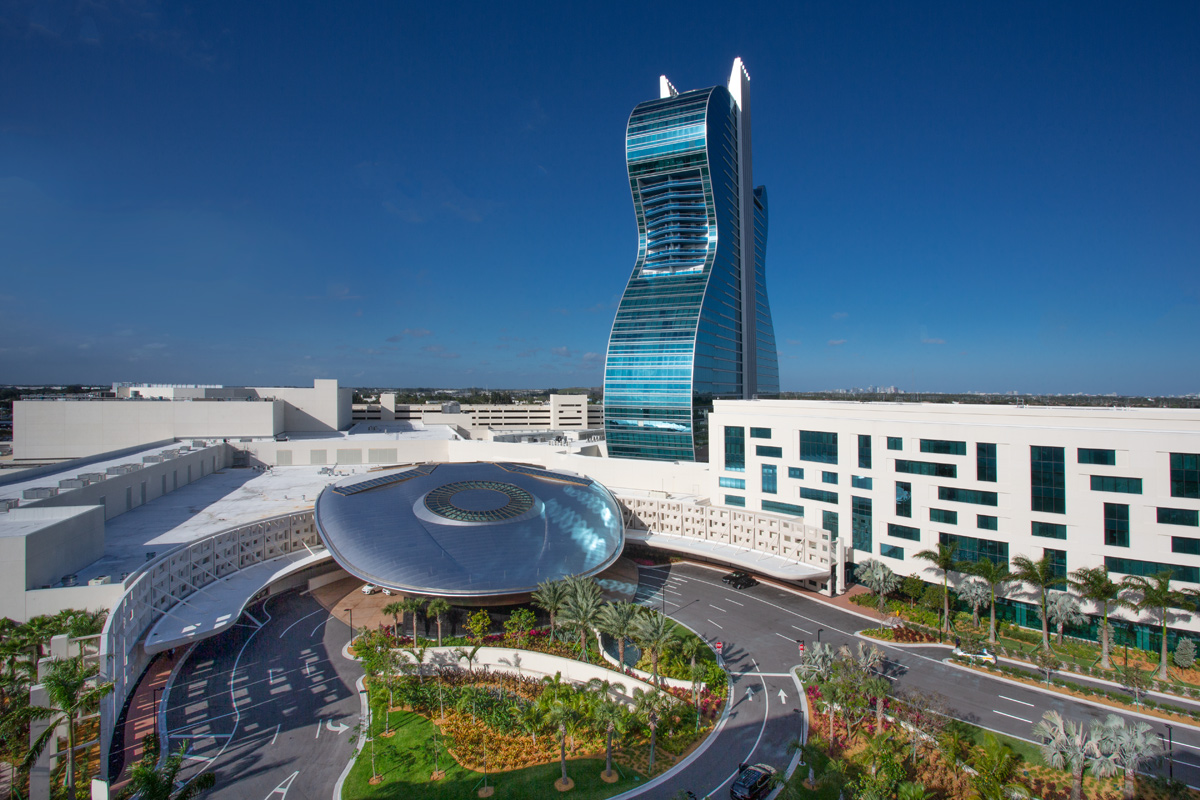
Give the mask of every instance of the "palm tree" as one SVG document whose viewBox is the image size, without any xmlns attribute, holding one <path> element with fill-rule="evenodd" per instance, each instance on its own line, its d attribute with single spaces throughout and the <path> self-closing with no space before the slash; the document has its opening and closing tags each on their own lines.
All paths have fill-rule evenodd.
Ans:
<svg viewBox="0 0 1200 800">
<path fill-rule="evenodd" d="M 651 610 L 647 610 L 634 625 L 634 636 L 644 652 L 650 656 L 655 685 L 661 690 L 661 681 L 658 671 L 659 658 L 668 648 L 678 640 L 679 636 L 675 623 L 668 618 Z"/>
<path fill-rule="evenodd" d="M 413 645 L 416 646 L 418 641 L 417 630 L 417 620 L 418 614 L 424 607 L 425 603 L 422 599 L 415 597 L 407 597 L 399 603 L 404 613 L 409 613 L 412 615 L 413 637 Z"/>
<path fill-rule="evenodd" d="M 443 615 L 450 611 L 451 607 L 447 600 L 439 597 L 431 599 L 426 606 L 426 613 L 435 618 L 437 625 L 438 633 L 437 646 L 442 647 L 443 619 Z"/>
<path fill-rule="evenodd" d="M 129 782 L 118 796 L 122 800 L 136 796 L 141 800 L 188 800 L 213 787 L 216 782 L 215 773 L 208 771 L 194 777 L 176 792 L 176 778 L 182 766 L 187 744 L 181 746 L 179 751 L 169 755 L 160 769 L 158 765 L 160 747 L 157 735 L 150 733 L 143 738 L 143 757 L 131 767 Z"/>
<path fill-rule="evenodd" d="M 594 592 L 584 586 L 593 585 L 589 580 L 588 584 L 576 583 L 562 606 L 561 614 L 565 623 L 578 630 L 582 657 L 585 662 L 590 663 L 587 648 L 587 634 L 600 623 L 603 602 L 598 590 Z"/>
<path fill-rule="evenodd" d="M 1101 639 L 1101 668 L 1111 670 L 1110 653 L 1111 632 L 1109 622 L 1110 609 L 1119 599 L 1121 587 L 1110 579 L 1107 568 L 1103 565 L 1095 567 L 1078 569 L 1071 573 L 1070 585 L 1077 591 L 1082 598 L 1098 605 L 1102 612 Z"/>
<path fill-rule="evenodd" d="M 1132 800 L 1136 795 L 1136 776 L 1141 765 L 1159 755 L 1161 748 L 1158 738 L 1153 734 L 1151 726 L 1143 722 L 1137 721 L 1129 723 L 1114 714 L 1109 714 L 1102 725 L 1100 746 L 1107 759 L 1124 773 L 1124 800 Z"/>
<path fill-rule="evenodd" d="M 634 714 L 644 721 L 651 733 L 650 742 L 649 761 L 647 774 L 652 776 L 655 755 L 656 735 L 659 718 L 671 701 L 669 696 L 656 692 L 646 692 L 640 689 L 634 689 Z"/>
<path fill-rule="evenodd" d="M 959 597 L 972 609 L 973 623 L 977 628 L 980 624 L 979 609 L 990 603 L 991 591 L 987 583 L 978 577 L 974 577 L 960 584 L 958 591 Z"/>
<path fill-rule="evenodd" d="M 880 614 L 884 614 L 884 606 L 887 595 L 898 587 L 901 579 L 888 566 L 881 561 L 871 558 L 859 565 L 855 572 L 855 577 L 862 583 L 877 594 L 877 607 Z"/>
<path fill-rule="evenodd" d="M 1042 622 L 1042 647 L 1046 650 L 1050 649 L 1048 628 L 1049 624 L 1048 605 L 1048 595 L 1050 591 L 1065 582 L 1065 578 L 1057 574 L 1053 564 L 1047 556 L 1035 561 L 1024 555 L 1018 555 L 1012 559 L 1013 577 L 1030 585 L 1039 593 L 1040 599 L 1039 604 Z"/>
<path fill-rule="evenodd" d="M 1049 600 L 1047 610 L 1051 620 L 1056 626 L 1057 643 L 1061 646 L 1063 642 L 1064 630 L 1065 625 L 1078 625 L 1083 623 L 1086 619 L 1077 600 L 1067 592 L 1052 592 Z"/>
<path fill-rule="evenodd" d="M 70 637 L 77 639 L 101 634 L 109 612 L 103 609 L 93 611 L 80 610 L 72 611 L 67 619 L 66 632 Z M 83 655 L 83 642 L 79 642 L 80 655 Z"/>
<path fill-rule="evenodd" d="M 113 683 L 96 681 L 99 671 L 97 664 L 85 662 L 81 656 L 68 659 L 53 659 L 42 683 L 45 689 L 48 706 L 30 708 L 33 717 L 50 721 L 48 727 L 30 746 L 25 763 L 30 766 L 41 754 L 60 725 L 65 725 L 67 734 L 67 779 L 68 793 L 71 800 L 76 800 L 75 773 L 75 726 L 81 712 L 95 707 L 101 699 L 113 690 Z"/>
<path fill-rule="evenodd" d="M 1172 589 L 1170 583 L 1172 575 L 1171 570 L 1163 570 L 1149 577 L 1137 576 L 1128 576 L 1121 582 L 1123 593 L 1119 603 L 1124 606 L 1142 613 L 1149 612 L 1157 616 L 1161 624 L 1161 647 L 1158 680 L 1168 681 L 1167 630 L 1168 616 L 1171 608 L 1185 606 L 1187 602 L 1187 596 L 1183 593 Z"/>
<path fill-rule="evenodd" d="M 860 683 L 859 688 L 862 694 L 875 701 L 876 721 L 876 733 L 882 732 L 885 700 L 891 693 L 892 685 L 886 678 L 879 676 L 873 676 Z"/>
<path fill-rule="evenodd" d="M 975 772 L 969 779 L 977 800 L 1010 800 L 1014 798 L 1027 798 L 1031 795 L 1026 788 L 1012 780 L 1017 771 L 1018 761 L 1011 748 L 999 741 L 995 735 L 985 731 L 983 744 L 969 761 Z"/>
<path fill-rule="evenodd" d="M 932 792 L 927 791 L 923 783 L 906 781 L 899 784 L 897 788 L 897 792 L 896 796 L 897 800 L 930 800 L 933 796 Z"/>
<path fill-rule="evenodd" d="M 556 624 L 557 618 L 569 593 L 567 584 L 563 581 L 545 581 L 539 583 L 537 591 L 532 593 L 532 600 L 535 605 L 548 613 L 550 617 L 552 638 L 556 632 Z"/>
<path fill-rule="evenodd" d="M 1089 727 L 1080 722 L 1066 721 L 1057 710 L 1044 712 L 1043 719 L 1033 726 L 1033 734 L 1042 741 L 1039 747 L 1045 761 L 1054 768 L 1068 770 L 1072 777 L 1071 800 L 1082 800 L 1083 777 L 1086 770 L 1101 763 L 1104 757 L 1100 749 L 1101 731 L 1099 722 L 1095 722 Z"/>
<path fill-rule="evenodd" d="M 990 613 L 989 642 L 995 644 L 997 640 L 996 635 L 996 599 L 997 591 L 1010 581 L 1011 575 L 1007 563 L 985 559 L 980 559 L 960 569 L 981 579 L 988 585 L 990 592 Z"/>
<path fill-rule="evenodd" d="M 956 567 L 955 555 L 958 547 L 957 541 L 953 541 L 948 545 L 939 543 L 936 550 L 929 549 L 916 553 L 915 558 L 929 562 L 932 566 L 928 569 L 941 572 L 943 579 L 943 630 L 948 636 L 949 632 L 949 599 L 948 576 L 950 571 Z"/>
<path fill-rule="evenodd" d="M 618 649 L 618 658 L 621 670 L 626 669 L 625 656 L 625 650 L 626 640 L 631 637 L 633 627 L 640 613 L 640 606 L 628 601 L 622 601 L 615 603 L 605 603 L 600 611 L 599 624 L 600 629 L 616 640 Z"/>
<path fill-rule="evenodd" d="M 613 776 L 612 761 L 612 745 L 614 733 L 624 733 L 629 717 L 629 713 L 624 704 L 606 697 L 596 706 L 593 715 L 595 721 L 604 728 L 606 735 L 606 768 L 603 775 L 610 780 Z"/>
<path fill-rule="evenodd" d="M 405 613 L 405 607 L 401 601 L 392 601 L 382 607 L 381 613 L 388 616 L 392 616 L 393 620 L 393 637 L 399 638 L 398 628 L 399 624 L 399 617 Z"/>
<path fill-rule="evenodd" d="M 567 735 L 574 727 L 578 719 L 577 712 L 570 703 L 560 699 L 554 699 L 546 710 L 544 717 L 545 723 L 548 727 L 556 728 L 559 736 L 560 744 L 561 785 L 565 787 L 569 785 L 565 762 L 565 748 Z"/>
</svg>

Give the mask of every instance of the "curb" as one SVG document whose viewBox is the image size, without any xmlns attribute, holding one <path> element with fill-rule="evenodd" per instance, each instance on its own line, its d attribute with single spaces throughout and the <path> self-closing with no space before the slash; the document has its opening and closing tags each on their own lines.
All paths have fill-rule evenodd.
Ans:
<svg viewBox="0 0 1200 800">
<path fill-rule="evenodd" d="M 369 732 L 361 727 L 366 725 L 368 717 L 367 696 L 365 689 L 365 674 L 357 680 L 355 686 L 359 693 L 360 703 L 360 732 L 358 736 L 354 753 L 336 781 L 333 791 L 332 800 L 341 800 L 344 783 L 362 751 Z"/>
</svg>

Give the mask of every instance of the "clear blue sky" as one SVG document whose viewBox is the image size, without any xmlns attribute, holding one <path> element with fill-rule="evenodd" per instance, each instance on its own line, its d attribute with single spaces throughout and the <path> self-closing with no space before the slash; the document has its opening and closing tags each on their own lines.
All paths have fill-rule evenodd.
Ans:
<svg viewBox="0 0 1200 800">
<path fill-rule="evenodd" d="M 522 387 L 600 384 L 609 328 L 636 254 L 636 232 L 623 156 L 624 125 L 634 104 L 654 97 L 663 72 L 682 90 L 726 82 L 734 56 L 743 56 L 752 77 L 755 180 L 769 191 L 768 281 L 785 391 L 895 384 L 906 390 L 1193 393 L 1200 385 L 1200 3 L 505 3 L 92 3 L 3 0 L 0 17 L 0 383 L 143 381 L 292 384 L 333 376 L 348 384 Z"/>
</svg>

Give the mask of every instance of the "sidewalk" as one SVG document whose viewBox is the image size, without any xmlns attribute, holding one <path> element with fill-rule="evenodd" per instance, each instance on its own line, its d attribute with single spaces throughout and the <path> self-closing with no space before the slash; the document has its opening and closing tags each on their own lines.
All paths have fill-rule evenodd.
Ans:
<svg viewBox="0 0 1200 800">
<path fill-rule="evenodd" d="M 133 693 L 123 730 L 123 765 L 121 773 L 112 785 L 114 793 L 128 780 L 131 767 L 143 756 L 142 740 L 144 736 L 155 731 L 158 707 L 164 687 L 177 661 L 182 658 L 185 647 L 159 655 L 152 663 Z M 168 747 L 166 742 L 160 742 L 160 750 L 165 753 Z"/>
</svg>

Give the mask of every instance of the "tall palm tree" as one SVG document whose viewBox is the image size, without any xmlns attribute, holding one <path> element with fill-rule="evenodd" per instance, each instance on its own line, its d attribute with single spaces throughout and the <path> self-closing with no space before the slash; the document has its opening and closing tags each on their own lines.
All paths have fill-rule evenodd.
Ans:
<svg viewBox="0 0 1200 800">
<path fill-rule="evenodd" d="M 657 692 L 647 692 L 640 689 L 634 689 L 634 702 L 633 707 L 634 713 L 651 731 L 648 770 L 648 775 L 652 776 L 655 755 L 656 733 L 659 720 L 671 701 L 668 695 Z"/>
<path fill-rule="evenodd" d="M 569 593 L 568 587 L 565 581 L 544 581 L 538 584 L 538 589 L 532 593 L 532 600 L 535 605 L 548 613 L 550 617 L 552 638 L 556 632 L 557 617 Z"/>
<path fill-rule="evenodd" d="M 442 647 L 443 619 L 443 615 L 450 611 L 451 607 L 446 599 L 438 597 L 430 600 L 426 607 L 426 614 L 434 617 L 437 625 L 438 633 L 437 646 Z"/>
<path fill-rule="evenodd" d="M 1172 571 L 1164 570 L 1149 577 L 1137 576 L 1127 576 L 1122 582 L 1122 594 L 1119 604 L 1142 613 L 1150 612 L 1159 619 L 1161 627 L 1161 647 L 1158 680 L 1168 681 L 1167 628 L 1168 617 L 1172 608 L 1183 607 L 1188 604 L 1187 594 L 1171 589 Z"/>
<path fill-rule="evenodd" d="M 985 559 L 980 559 L 972 563 L 961 566 L 959 569 L 981 579 L 988 585 L 990 592 L 990 613 L 989 642 L 996 644 L 996 596 L 998 591 L 1011 580 L 1011 574 L 1007 563 Z"/>
<path fill-rule="evenodd" d="M 1039 594 L 1039 605 L 1042 622 L 1042 647 L 1046 650 L 1050 650 L 1049 635 L 1048 595 L 1050 591 L 1065 583 L 1065 578 L 1057 574 L 1050 559 L 1045 556 L 1035 562 L 1026 555 L 1018 555 L 1012 559 L 1014 578 L 1032 586 Z"/>
<path fill-rule="evenodd" d="M 544 716 L 545 724 L 549 727 L 556 729 L 559 737 L 560 747 L 561 785 L 566 786 L 569 780 L 566 769 L 565 760 L 566 739 L 578 721 L 577 711 L 571 704 L 563 699 L 555 699 L 547 707 Z"/>
<path fill-rule="evenodd" d="M 585 584 L 576 584 L 565 601 L 560 612 L 564 622 L 578 631 L 580 639 L 581 654 L 585 662 L 590 663 L 587 648 L 587 637 L 589 632 L 599 624 L 603 602 L 598 591 L 594 592 L 584 588 Z"/>
<path fill-rule="evenodd" d="M 415 647 L 418 641 L 417 630 L 417 619 L 419 612 L 425 607 L 425 601 L 417 597 L 407 597 L 400 601 L 400 605 L 404 613 L 410 613 L 412 616 L 413 638 L 413 644 Z"/>
<path fill-rule="evenodd" d="M 1102 621 L 1100 633 L 1101 651 L 1101 668 L 1111 669 L 1110 653 L 1111 637 L 1109 618 L 1110 609 L 1119 601 L 1121 587 L 1110 579 L 1107 568 L 1103 565 L 1081 568 L 1071 573 L 1070 585 L 1077 591 L 1082 598 L 1098 605 L 1101 609 Z"/>
<path fill-rule="evenodd" d="M 881 561 L 872 558 L 864 561 L 855 571 L 855 577 L 877 594 L 877 608 L 880 614 L 884 614 L 884 606 L 887 594 L 893 591 L 899 586 L 900 578 L 885 564 Z"/>
<path fill-rule="evenodd" d="M 592 714 L 595 721 L 604 729 L 606 736 L 606 768 L 603 775 L 610 780 L 613 776 L 612 759 L 612 741 L 615 733 L 623 733 L 630 715 L 624 704 L 606 697 L 603 701 L 598 704 Z"/>
<path fill-rule="evenodd" d="M 881 676 L 872 676 L 861 682 L 858 687 L 862 693 L 875 702 L 876 722 L 875 730 L 877 734 L 883 731 L 883 723 L 885 700 L 891 693 L 892 687 L 890 681 Z"/>
<path fill-rule="evenodd" d="M 1083 776 L 1088 768 L 1101 765 L 1103 758 L 1100 744 L 1102 733 L 1100 723 L 1094 721 L 1090 727 L 1081 722 L 1072 722 L 1064 719 L 1057 710 L 1044 712 L 1043 719 L 1033 726 L 1033 735 L 1041 740 L 1039 747 L 1045 761 L 1054 768 L 1068 771 L 1072 775 L 1071 800 L 1082 800 Z"/>
<path fill-rule="evenodd" d="M 405 613 L 405 608 L 402 601 L 397 600 L 384 605 L 381 610 L 382 614 L 393 617 L 393 637 L 399 638 L 398 628 L 399 624 L 399 617 Z"/>
<path fill-rule="evenodd" d="M 960 584 L 958 591 L 959 596 L 972 610 L 973 623 L 977 628 L 980 622 L 979 610 L 990 602 L 990 590 L 986 582 L 976 576 Z"/>
<path fill-rule="evenodd" d="M 633 633 L 643 652 L 650 656 L 655 685 L 661 690 L 661 681 L 658 670 L 659 657 L 678 640 L 679 636 L 675 623 L 668 618 L 652 610 L 646 610 L 635 624 Z"/>
<path fill-rule="evenodd" d="M 1136 795 L 1136 776 L 1142 764 L 1157 757 L 1161 751 L 1160 742 L 1152 732 L 1151 726 L 1143 722 L 1137 721 L 1129 723 L 1114 714 L 1109 714 L 1102 725 L 1100 748 L 1115 767 L 1122 770 L 1124 774 L 1124 800 L 1133 800 Z"/>
<path fill-rule="evenodd" d="M 75 771 L 75 726 L 81 714 L 95 707 L 101 699 L 113 690 L 113 683 L 98 681 L 99 668 L 95 663 L 88 663 L 80 656 L 68 659 L 53 659 L 42 683 L 45 689 L 48 706 L 31 708 L 32 716 L 49 721 L 48 727 L 30 746 L 26 759 L 26 765 L 32 765 L 41 754 L 60 725 L 65 725 L 67 734 L 67 783 L 69 798 L 76 800 Z"/>
<path fill-rule="evenodd" d="M 1053 592 L 1049 600 L 1047 610 L 1051 621 L 1055 625 L 1057 641 L 1059 645 L 1063 644 L 1065 626 L 1082 624 L 1086 619 L 1076 598 L 1066 592 Z"/>
<path fill-rule="evenodd" d="M 968 778 L 978 800 L 1008 800 L 1031 797 L 1027 788 L 1013 781 L 1018 768 L 1018 760 L 1010 747 L 999 741 L 995 735 L 985 731 L 983 744 L 970 760 L 970 764 L 976 773 Z"/>
<path fill-rule="evenodd" d="M 599 628 L 617 641 L 619 665 L 623 671 L 626 667 L 625 658 L 625 652 L 626 640 L 632 636 L 633 627 L 640 613 L 640 606 L 628 601 L 622 601 L 615 603 L 605 603 L 600 611 Z"/>
<path fill-rule="evenodd" d="M 216 782 L 215 772 L 208 771 L 197 775 L 175 792 L 177 776 L 183 764 L 186 746 L 182 744 L 179 751 L 169 755 L 160 769 L 158 762 L 161 751 L 157 735 L 150 733 L 142 739 L 143 757 L 131 767 L 129 782 L 118 796 L 122 800 L 136 796 L 141 800 L 188 800 L 213 787 Z"/>
<path fill-rule="evenodd" d="M 950 571 L 956 569 L 956 561 L 955 557 L 958 546 L 957 540 L 948 545 L 939 543 L 936 550 L 930 549 L 924 550 L 915 554 L 915 558 L 927 561 L 932 565 L 929 569 L 935 572 L 941 571 L 943 580 L 943 630 L 948 636 L 949 632 L 949 597 L 948 576 Z"/>
</svg>

